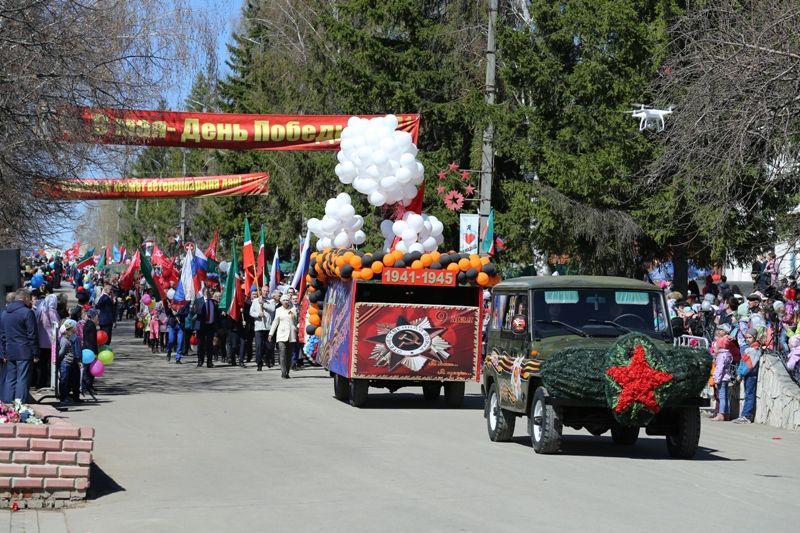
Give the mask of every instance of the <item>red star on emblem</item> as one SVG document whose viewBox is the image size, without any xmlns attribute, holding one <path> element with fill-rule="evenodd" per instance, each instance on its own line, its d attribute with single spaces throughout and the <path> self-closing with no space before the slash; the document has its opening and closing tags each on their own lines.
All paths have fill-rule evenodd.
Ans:
<svg viewBox="0 0 800 533">
<path fill-rule="evenodd" d="M 628 366 L 618 366 L 607 369 L 606 374 L 619 384 L 622 389 L 614 412 L 620 413 L 624 411 L 637 401 L 654 414 L 660 410 L 655 394 L 657 388 L 673 379 L 672 374 L 654 369 L 650 365 L 646 359 L 644 347 L 637 345 L 634 349 L 633 355 Z"/>
<path fill-rule="evenodd" d="M 445 180 L 447 176 L 445 171 L 443 170 L 436 175 L 438 176 L 440 180 Z"/>
<path fill-rule="evenodd" d="M 454 162 L 451 162 L 448 166 L 448 170 L 451 172 L 458 172 L 458 164 Z"/>
</svg>

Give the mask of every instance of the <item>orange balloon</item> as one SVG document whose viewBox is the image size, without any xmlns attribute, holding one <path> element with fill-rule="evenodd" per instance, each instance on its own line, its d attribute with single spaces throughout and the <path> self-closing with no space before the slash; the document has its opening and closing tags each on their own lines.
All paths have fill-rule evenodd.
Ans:
<svg viewBox="0 0 800 533">
<path fill-rule="evenodd" d="M 318 315 L 310 315 L 308 321 L 309 319 L 309 323 L 315 326 L 319 326 L 321 322 L 320 316 Z"/>
<path fill-rule="evenodd" d="M 336 258 L 335 263 L 337 267 L 343 267 L 346 262 L 345 258 L 340 256 Z"/>
<path fill-rule="evenodd" d="M 322 335 L 322 329 L 321 327 L 317 327 L 315 331 L 315 335 L 318 337 L 321 337 Z"/>
<path fill-rule="evenodd" d="M 470 264 L 471 268 L 473 268 L 479 271 L 482 265 L 479 257 L 475 256 L 475 257 L 470 259 Z"/>
<path fill-rule="evenodd" d="M 309 305 L 309 309 L 313 309 L 317 311 L 318 313 L 319 309 L 319 305 L 317 303 L 313 303 Z"/>
<path fill-rule="evenodd" d="M 438 251 L 436 250 L 430 253 L 433 262 L 438 262 L 441 256 L 441 253 Z"/>
<path fill-rule="evenodd" d="M 430 267 L 433 262 L 433 260 L 431 254 L 423 254 L 420 260 L 424 268 Z"/>
<path fill-rule="evenodd" d="M 354 255 L 354 256 L 350 258 L 349 264 L 356 270 L 358 270 L 362 268 L 362 259 L 359 255 Z"/>
<path fill-rule="evenodd" d="M 346 251 L 343 256 L 345 261 L 348 262 L 349 262 L 351 258 L 355 255 L 352 251 Z"/>
<path fill-rule="evenodd" d="M 459 260 L 458 265 L 457 265 L 460 270 L 465 272 L 471 268 L 471 264 L 469 259 L 464 258 L 464 259 Z"/>
<path fill-rule="evenodd" d="M 318 315 L 319 313 L 319 309 L 311 306 L 309 306 L 308 311 L 309 315 Z"/>
<path fill-rule="evenodd" d="M 488 257 L 481 257 L 480 260 L 482 265 L 485 265 L 490 263 L 490 258 Z"/>
<path fill-rule="evenodd" d="M 483 272 L 479 272 L 477 277 L 476 280 L 479 286 L 486 286 L 489 282 L 489 275 Z"/>
<path fill-rule="evenodd" d="M 371 266 L 371 270 L 372 270 L 374 274 L 380 274 L 382 271 L 384 267 L 383 263 L 379 261 L 374 261 Z"/>
<path fill-rule="evenodd" d="M 384 256 L 383 260 L 383 264 L 387 267 L 392 267 L 395 263 L 395 259 L 393 254 L 389 253 Z"/>
<path fill-rule="evenodd" d="M 374 274 L 374 271 L 370 268 L 363 268 L 360 272 L 361 279 L 365 280 L 369 280 L 373 278 Z"/>
<path fill-rule="evenodd" d="M 452 271 L 459 271 L 459 265 L 456 263 L 449 263 L 447 266 L 447 270 Z"/>
<path fill-rule="evenodd" d="M 412 262 L 411 267 L 413 269 L 421 269 L 423 268 L 423 264 L 422 261 L 418 260 L 416 260 Z"/>
</svg>

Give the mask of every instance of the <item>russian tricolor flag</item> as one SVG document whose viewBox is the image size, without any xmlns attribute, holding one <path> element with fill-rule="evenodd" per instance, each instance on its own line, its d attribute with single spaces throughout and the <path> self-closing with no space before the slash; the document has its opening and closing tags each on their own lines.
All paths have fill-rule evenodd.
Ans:
<svg viewBox="0 0 800 533">
<path fill-rule="evenodd" d="M 305 289 L 305 279 L 309 269 L 311 250 L 310 246 L 311 236 L 311 231 L 308 230 L 302 246 L 298 265 L 293 277 L 291 285 L 298 293 L 301 297 Z"/>
<path fill-rule="evenodd" d="M 200 249 L 195 246 L 194 249 L 194 253 L 191 259 L 192 272 L 194 283 L 195 291 L 199 292 L 201 285 L 207 281 L 208 260 L 204 253 Z"/>
<path fill-rule="evenodd" d="M 272 265 L 270 273 L 269 292 L 271 294 L 277 289 L 280 282 L 280 261 L 279 257 L 278 248 L 276 247 Z"/>
<path fill-rule="evenodd" d="M 199 286 L 196 290 L 193 273 L 194 269 L 193 253 L 188 250 L 184 259 L 180 278 L 177 286 L 175 290 L 175 294 L 172 303 L 193 302 L 199 290 Z"/>
</svg>

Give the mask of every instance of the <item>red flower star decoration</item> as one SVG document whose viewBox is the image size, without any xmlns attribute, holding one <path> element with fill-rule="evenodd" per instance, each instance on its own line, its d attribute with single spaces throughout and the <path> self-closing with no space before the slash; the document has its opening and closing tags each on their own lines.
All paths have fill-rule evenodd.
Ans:
<svg viewBox="0 0 800 533">
<path fill-rule="evenodd" d="M 464 191 L 467 196 L 471 196 L 473 195 L 475 191 L 475 187 L 471 185 L 469 185 L 465 187 Z"/>
<path fill-rule="evenodd" d="M 439 195 L 442 196 L 445 194 L 446 189 L 444 185 L 441 185 L 437 186 L 436 190 Z"/>
<path fill-rule="evenodd" d="M 439 172 L 438 172 L 437 176 L 438 176 L 440 180 L 445 180 L 447 177 L 447 173 L 443 170 Z"/>
<path fill-rule="evenodd" d="M 464 203 L 464 198 L 462 194 L 455 190 L 450 190 L 444 198 L 444 202 L 446 207 L 450 210 L 454 211 L 458 210 L 462 208 Z"/>
<path fill-rule="evenodd" d="M 655 395 L 655 390 L 660 386 L 672 380 L 673 374 L 657 370 L 651 367 L 647 360 L 643 346 L 637 345 L 634 349 L 633 355 L 628 366 L 618 366 L 607 369 L 606 373 L 623 388 L 614 411 L 620 414 L 637 401 L 654 414 L 661 410 Z"/>
<path fill-rule="evenodd" d="M 448 170 L 451 172 L 458 172 L 458 164 L 454 162 L 451 162 L 448 166 Z"/>
<path fill-rule="evenodd" d="M 468 170 L 464 170 L 460 172 L 461 179 L 465 181 L 469 181 L 471 176 L 470 172 Z"/>
</svg>

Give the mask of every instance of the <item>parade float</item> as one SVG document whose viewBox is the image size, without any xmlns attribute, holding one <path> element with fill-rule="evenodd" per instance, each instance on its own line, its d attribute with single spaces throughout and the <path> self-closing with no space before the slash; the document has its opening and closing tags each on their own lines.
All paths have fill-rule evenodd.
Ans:
<svg viewBox="0 0 800 533">
<path fill-rule="evenodd" d="M 307 279 L 308 313 L 306 331 L 316 348 L 314 359 L 332 373 L 335 397 L 357 407 L 366 405 L 369 387 L 386 388 L 392 392 L 407 386 L 421 387 L 426 400 L 437 400 L 443 388 L 447 404 L 456 408 L 462 404 L 466 382 L 479 380 L 483 290 L 499 282 L 497 267 L 486 257 L 437 250 L 443 241 L 443 225 L 436 217 L 421 213 L 421 202 L 416 202 L 425 171 L 416 158 L 417 150 L 409 133 L 397 130 L 397 119 L 390 115 L 367 120 L 352 117 L 343 132 L 336 173 L 340 181 L 366 196 L 372 207 L 394 206 L 395 217 L 383 221 L 380 228 L 387 242 L 382 250 L 366 253 L 355 248 L 366 241 L 362 217 L 356 214 L 349 194 L 343 193 L 327 201 L 323 218 L 308 220 L 309 230 L 317 236 L 317 252 L 312 254 Z"/>
</svg>

